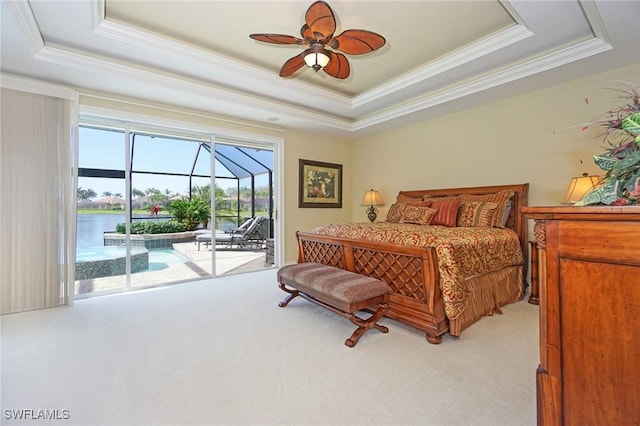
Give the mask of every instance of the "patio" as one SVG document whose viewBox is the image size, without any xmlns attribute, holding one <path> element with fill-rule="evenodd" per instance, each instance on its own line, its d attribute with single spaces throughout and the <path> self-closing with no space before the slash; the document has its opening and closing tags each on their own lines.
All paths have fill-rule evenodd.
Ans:
<svg viewBox="0 0 640 426">
<path fill-rule="evenodd" d="M 138 272 L 131 275 L 131 288 L 141 288 L 166 283 L 209 277 L 211 273 L 211 251 L 202 249 L 198 252 L 197 245 L 193 242 L 173 243 L 173 249 L 188 260 L 184 262 L 169 262 L 161 269 Z M 273 267 L 271 263 L 266 263 L 266 249 L 249 248 L 245 249 L 235 249 L 216 248 L 216 272 L 217 276 L 252 271 Z M 120 290 L 124 288 L 124 275 L 114 276 L 75 281 L 75 295 L 109 291 Z"/>
</svg>

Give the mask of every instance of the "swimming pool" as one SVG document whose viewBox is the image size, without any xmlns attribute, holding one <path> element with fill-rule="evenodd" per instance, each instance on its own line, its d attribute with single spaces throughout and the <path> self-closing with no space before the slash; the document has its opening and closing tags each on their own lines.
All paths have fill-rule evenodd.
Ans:
<svg viewBox="0 0 640 426">
<path fill-rule="evenodd" d="M 76 254 L 76 265 L 75 270 L 76 280 L 84 280 L 102 277 L 122 275 L 126 274 L 126 251 L 125 247 L 119 246 L 98 246 L 94 247 L 78 248 Z M 131 268 L 132 272 L 139 272 L 149 269 L 149 251 L 143 247 L 131 247 Z"/>
<path fill-rule="evenodd" d="M 78 248 L 76 255 L 76 280 L 86 280 L 96 278 L 112 276 L 124 275 L 126 270 L 126 251 L 124 246 L 97 246 L 93 247 Z M 131 247 L 131 267 L 132 273 L 151 271 L 157 271 L 169 268 L 171 264 L 184 263 L 191 260 L 173 249 L 162 249 L 148 250 L 143 247 Z"/>
</svg>

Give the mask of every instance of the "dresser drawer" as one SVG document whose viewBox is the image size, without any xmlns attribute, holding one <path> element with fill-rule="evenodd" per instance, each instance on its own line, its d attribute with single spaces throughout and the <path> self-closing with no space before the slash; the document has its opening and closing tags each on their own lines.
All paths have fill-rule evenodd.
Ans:
<svg viewBox="0 0 640 426">
<path fill-rule="evenodd" d="M 640 222 L 621 222 L 587 221 L 558 221 L 558 248 L 560 256 L 589 260 L 606 261 L 618 263 L 635 264 L 640 265 Z"/>
</svg>

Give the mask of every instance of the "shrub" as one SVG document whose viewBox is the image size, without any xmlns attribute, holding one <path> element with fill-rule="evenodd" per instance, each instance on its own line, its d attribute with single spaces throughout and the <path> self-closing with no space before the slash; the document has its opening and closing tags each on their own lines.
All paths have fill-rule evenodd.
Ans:
<svg viewBox="0 0 640 426">
<path fill-rule="evenodd" d="M 199 224 L 209 220 L 211 213 L 210 206 L 203 200 L 199 198 L 195 198 L 190 201 L 186 200 L 176 200 L 172 202 L 169 209 L 175 218 L 175 220 L 183 224 L 186 230 L 196 230 Z"/>
<path fill-rule="evenodd" d="M 174 220 L 169 221 L 139 221 L 131 223 L 131 234 L 153 234 L 168 233 L 183 232 L 186 230 L 184 225 Z M 116 227 L 116 232 L 123 234 L 125 233 L 125 223 L 119 223 Z"/>
</svg>

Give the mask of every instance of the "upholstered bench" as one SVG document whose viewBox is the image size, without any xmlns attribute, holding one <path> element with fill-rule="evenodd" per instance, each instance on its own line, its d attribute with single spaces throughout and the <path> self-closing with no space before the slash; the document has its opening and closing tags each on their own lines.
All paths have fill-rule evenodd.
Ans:
<svg viewBox="0 0 640 426">
<path fill-rule="evenodd" d="M 338 268 L 316 263 L 300 263 L 281 267 L 276 274 L 281 289 L 290 295 L 278 304 L 281 308 L 287 306 L 291 300 L 299 296 L 341 315 L 347 318 L 358 327 L 345 342 L 345 346 L 354 347 L 361 336 L 371 328 L 375 328 L 384 333 L 388 333 L 388 328 L 377 323 L 383 316 L 388 303 L 390 288 L 383 281 Z M 370 307 L 377 308 L 367 320 L 358 317 L 355 312 Z"/>
</svg>

